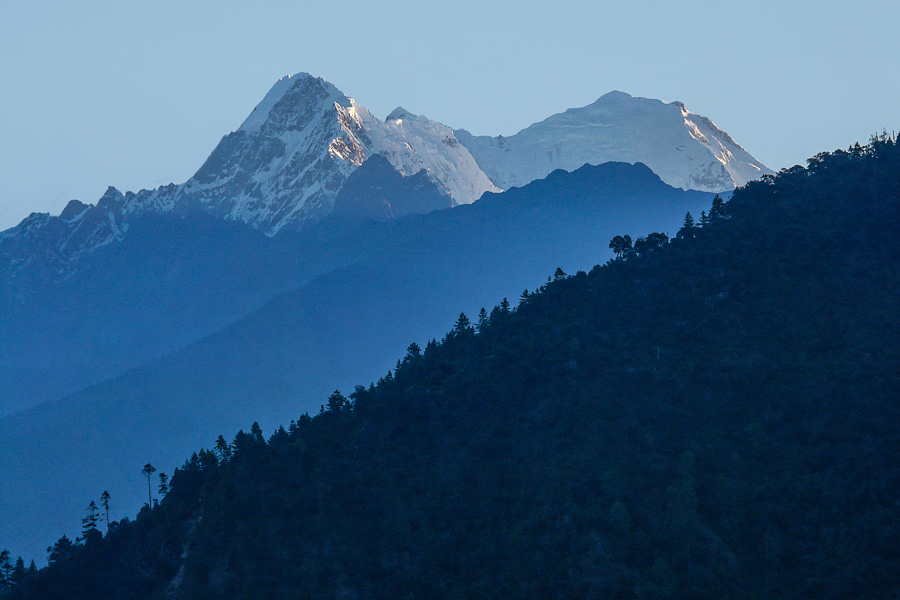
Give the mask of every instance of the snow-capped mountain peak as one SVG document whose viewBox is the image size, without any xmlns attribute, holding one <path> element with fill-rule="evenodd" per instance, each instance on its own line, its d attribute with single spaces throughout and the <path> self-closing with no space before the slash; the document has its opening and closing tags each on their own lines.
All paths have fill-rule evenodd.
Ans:
<svg viewBox="0 0 900 600">
<path fill-rule="evenodd" d="M 457 203 L 471 203 L 484 192 L 496 190 L 466 149 L 457 144 L 451 129 L 404 111 L 408 120 L 382 121 L 326 80 L 303 73 L 279 79 L 238 129 L 224 138 L 196 174 L 186 183 L 171 189 L 136 195 L 128 209 L 157 211 L 199 209 L 224 218 L 244 221 L 271 235 L 318 220 L 330 212 L 337 194 L 348 176 L 372 154 L 381 153 L 401 174 L 412 175 L 423 170 Z"/>
<path fill-rule="evenodd" d="M 263 99 L 253 110 L 238 129 L 250 132 L 258 131 L 265 122 L 271 109 L 276 103 L 282 99 L 284 95 L 291 86 L 300 76 L 307 75 L 304 73 L 293 76 L 294 82 L 292 82 L 292 76 L 288 75 L 278 80 L 269 91 Z"/>
<path fill-rule="evenodd" d="M 349 106 L 350 99 L 332 84 L 324 79 L 305 73 L 300 73 L 281 78 L 272 87 L 263 99 L 254 109 L 238 130 L 250 133 L 258 132 L 265 126 L 272 132 L 301 128 L 304 122 L 314 115 L 315 111 L 324 107 L 330 108 L 336 103 L 343 106 Z"/>
<path fill-rule="evenodd" d="M 386 118 L 385 121 L 392 121 L 399 120 L 407 118 L 414 118 L 418 116 L 410 112 L 401 106 L 397 106 Z"/>
<path fill-rule="evenodd" d="M 185 183 L 125 194 L 111 187 L 94 206 L 74 201 L 58 217 L 31 215 L 17 227 L 0 233 L 0 274 L 11 274 L 23 269 L 38 269 L 55 277 L 66 277 L 77 257 L 125 237 L 132 215 L 202 211 L 221 218 L 242 221 L 269 235 L 302 227 L 329 214 L 348 177 L 375 153 L 382 156 L 404 177 L 423 173 L 453 205 L 474 202 L 486 191 L 496 192 L 543 178 L 556 169 L 575 170 L 586 164 L 613 162 L 644 163 L 668 184 L 687 189 L 722 192 L 769 172 L 708 118 L 689 112 L 681 102 L 665 103 L 613 90 L 588 106 L 570 109 L 534 124 L 509 137 L 474 136 L 463 130 L 455 130 L 398 106 L 383 121 L 327 81 L 306 72 L 280 78 L 238 128 L 224 137 L 194 176 Z M 401 212 L 417 212 L 437 203 L 426 204 L 421 207 L 405 206 Z"/>
<path fill-rule="evenodd" d="M 771 171 L 751 156 L 707 118 L 691 113 L 679 101 L 667 104 L 659 100 L 636 97 L 614 90 L 585 107 L 570 109 L 534 124 L 509 137 L 473 136 L 463 129 L 456 132 L 460 142 L 467 146 L 479 165 L 497 186 L 504 189 L 525 184 L 560 168 L 571 171 L 583 165 L 617 161 L 646 164 L 670 186 L 714 192 L 729 190 Z"/>
<path fill-rule="evenodd" d="M 613 102 L 628 102 L 634 98 L 631 94 L 618 90 L 613 90 L 601 96 L 592 104 L 603 104 Z M 574 111 L 579 109 L 570 109 Z"/>
<path fill-rule="evenodd" d="M 124 194 L 111 187 L 94 206 L 78 203 L 70 204 L 59 217 L 37 214 L 0 236 L 5 245 L 0 252 L 7 273 L 35 268 L 33 241 L 47 258 L 40 268 L 52 277 L 64 276 L 79 256 L 125 236 L 131 216 L 146 213 L 183 213 L 200 210 L 220 218 L 242 221 L 269 235 L 311 224 L 330 213 L 336 198 L 349 176 L 374 154 L 382 154 L 401 175 L 410 176 L 423 172 L 453 204 L 471 203 L 487 191 L 498 191 L 450 128 L 404 110 L 395 111 L 400 118 L 382 121 L 326 80 L 306 73 L 279 78 L 238 129 L 223 138 L 193 177 L 183 184 Z M 21 247 L 10 246 L 17 239 L 23 241 Z M 411 205 L 404 212 L 418 212 Z"/>
<path fill-rule="evenodd" d="M 748 153 L 725 132 L 719 128 L 709 119 L 701 115 L 694 114 L 687 110 L 683 103 L 677 101 L 672 104 L 681 108 L 684 124 L 692 138 L 701 143 L 720 162 L 731 178 L 735 186 L 741 186 L 752 180 L 759 178 L 761 175 L 772 172 Z"/>
</svg>

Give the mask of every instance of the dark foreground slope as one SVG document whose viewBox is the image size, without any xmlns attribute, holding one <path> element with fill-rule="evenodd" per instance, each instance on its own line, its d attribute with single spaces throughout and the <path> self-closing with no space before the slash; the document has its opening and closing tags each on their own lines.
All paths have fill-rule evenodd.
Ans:
<svg viewBox="0 0 900 600">
<path fill-rule="evenodd" d="M 475 330 L 462 320 L 441 343 L 409 352 L 391 376 L 345 400 L 333 395 L 325 412 L 277 431 L 266 441 L 255 427 L 217 455 L 202 451 L 179 470 L 161 504 L 71 550 L 58 544 L 54 564 L 19 583 L 13 598 L 482 598 L 890 598 L 900 593 L 900 460 L 900 372 L 900 305 L 900 149 L 886 139 L 858 151 L 817 156 L 807 169 L 796 168 L 737 191 L 724 215 L 662 247 L 550 283 L 511 310 L 498 306 Z"/>
</svg>

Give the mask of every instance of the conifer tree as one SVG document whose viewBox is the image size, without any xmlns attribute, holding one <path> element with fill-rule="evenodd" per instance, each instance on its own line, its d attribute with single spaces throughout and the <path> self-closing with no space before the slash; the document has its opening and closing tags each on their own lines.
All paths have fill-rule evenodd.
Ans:
<svg viewBox="0 0 900 600">
<path fill-rule="evenodd" d="M 680 240 L 689 239 L 693 239 L 695 236 L 695 232 L 696 224 L 690 212 L 686 212 L 682 227 L 676 234 L 676 238 Z"/>
<path fill-rule="evenodd" d="M 148 484 L 148 507 L 152 507 L 152 497 L 151 476 L 156 470 L 151 463 L 147 463 L 140 472 L 147 478 Z"/>
<path fill-rule="evenodd" d="M 163 471 L 159 475 L 159 483 L 158 490 L 160 497 L 164 497 L 169 491 L 168 477 Z"/>
<path fill-rule="evenodd" d="M 25 578 L 26 571 L 23 558 L 19 556 L 16 561 L 11 574 L 11 581 L 13 585 L 19 584 Z"/>
<path fill-rule="evenodd" d="M 104 509 L 105 513 L 107 528 L 107 533 L 109 530 L 109 504 L 110 496 L 109 492 L 105 490 L 101 495 L 101 505 Z"/>
<path fill-rule="evenodd" d="M 231 458 L 232 453 L 232 449 L 229 443 L 225 440 L 224 436 L 220 434 L 217 439 L 215 445 L 215 452 L 220 462 L 223 462 Z"/>
<path fill-rule="evenodd" d="M 250 436 L 254 442 L 264 444 L 265 441 L 262 430 L 258 422 L 254 422 L 251 426 L 250 431 Z M 339 394 L 339 392 L 335 391 Z"/>
<path fill-rule="evenodd" d="M 99 510 L 95 502 L 91 500 L 86 510 L 87 514 L 82 520 L 82 536 L 86 536 L 90 531 L 95 530 L 99 521 Z"/>
<path fill-rule="evenodd" d="M 683 224 L 683 228 L 689 230 L 695 228 L 695 222 L 690 212 L 686 212 Z"/>
<path fill-rule="evenodd" d="M 0 552 L 0 589 L 6 588 L 11 585 L 12 566 L 10 560 L 10 552 L 5 549 Z"/>
<path fill-rule="evenodd" d="M 489 317 L 486 310 L 483 306 L 479 312 L 478 317 L 478 321 L 476 327 L 476 331 L 481 332 L 487 325 L 489 321 Z"/>
<path fill-rule="evenodd" d="M 709 215 L 709 220 L 712 221 L 718 220 L 726 217 L 726 211 L 725 204 L 722 198 L 717 194 L 712 201 L 711 209 Z"/>
<path fill-rule="evenodd" d="M 405 357 L 403 362 L 407 363 L 415 361 L 422 357 L 421 349 L 417 343 L 413 342 L 407 347 L 407 353 Z"/>
<path fill-rule="evenodd" d="M 327 403 L 327 410 L 333 412 L 339 412 L 346 406 L 347 400 L 339 390 L 335 390 L 329 397 Z"/>
<path fill-rule="evenodd" d="M 472 327 L 470 322 L 468 318 L 464 313 L 460 313 L 460 315 L 455 324 L 454 329 L 454 333 L 457 335 L 462 335 L 472 331 Z"/>
<path fill-rule="evenodd" d="M 47 548 L 48 556 L 48 563 L 53 564 L 65 559 L 72 553 L 74 546 L 71 540 L 64 534 L 56 543 Z"/>
</svg>

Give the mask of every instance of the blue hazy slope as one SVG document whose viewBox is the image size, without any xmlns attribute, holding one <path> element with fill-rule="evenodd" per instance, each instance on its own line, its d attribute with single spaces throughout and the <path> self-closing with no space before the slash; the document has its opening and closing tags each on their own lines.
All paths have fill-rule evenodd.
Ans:
<svg viewBox="0 0 900 600">
<path fill-rule="evenodd" d="M 462 310 L 474 318 L 475 311 L 509 297 L 514 303 L 523 289 L 539 286 L 558 266 L 571 273 L 609 259 L 608 240 L 620 232 L 640 235 L 654 230 L 675 233 L 686 210 L 696 213 L 709 206 L 712 195 L 669 188 L 644 165 L 611 164 L 584 167 L 572 173 L 557 171 L 543 180 L 499 194 L 487 194 L 474 204 L 384 223 L 368 222 L 351 226 L 331 251 L 356 252 L 359 260 L 327 272 L 296 289 L 278 295 L 229 326 L 182 349 L 80 392 L 0 420 L 0 472 L 5 473 L 0 491 L 0 539 L 16 554 L 41 557 L 43 549 L 63 533 L 76 534 L 84 507 L 107 488 L 114 499 L 113 519 L 135 513 L 147 490 L 139 469 L 148 461 L 167 473 L 198 446 L 210 446 L 217 435 L 233 436 L 237 429 L 259 420 L 266 431 L 307 411 L 316 412 L 329 391 L 337 387 L 346 391 L 382 376 L 411 341 L 422 343 L 445 332 Z"/>
</svg>

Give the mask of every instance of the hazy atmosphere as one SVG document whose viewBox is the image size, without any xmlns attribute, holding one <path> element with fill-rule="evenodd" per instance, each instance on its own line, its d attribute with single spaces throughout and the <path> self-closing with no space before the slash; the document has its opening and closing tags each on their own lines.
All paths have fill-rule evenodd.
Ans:
<svg viewBox="0 0 900 600">
<path fill-rule="evenodd" d="M 891 1 L 835 2 L 674 2 L 604 3 L 571 1 L 498 3 L 466 1 L 451 4 L 399 1 L 390 3 L 261 1 L 250 5 L 235 1 L 182 3 L 165 0 L 151 3 L 97 2 L 3 2 L 0 15 L 0 229 L 10 228 L 32 211 L 58 213 L 71 198 L 94 204 L 109 184 L 125 191 L 185 181 L 196 171 L 222 136 L 235 129 L 279 77 L 304 70 L 328 80 L 382 118 L 398 105 L 456 128 L 483 135 L 509 135 L 556 112 L 589 104 L 610 90 L 685 104 L 691 111 L 708 117 L 772 170 L 799 163 L 818 151 L 847 146 L 895 124 L 900 81 L 894 76 L 900 44 L 896 31 L 900 5 Z"/>
<path fill-rule="evenodd" d="M 900 599 L 900 297 L 899 3 L 893 2 L 455 2 L 0 2 L 0 600 L 188 600 L 468 598 L 669 600 Z"/>
</svg>

